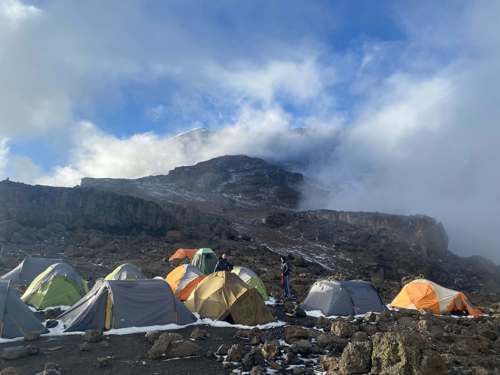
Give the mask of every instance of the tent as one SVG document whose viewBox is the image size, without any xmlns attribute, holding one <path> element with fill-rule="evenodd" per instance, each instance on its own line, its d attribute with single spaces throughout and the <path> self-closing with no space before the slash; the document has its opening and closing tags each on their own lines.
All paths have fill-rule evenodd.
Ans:
<svg viewBox="0 0 500 375">
<path fill-rule="evenodd" d="M 197 249 L 187 249 L 181 248 L 176 250 L 174 254 L 169 258 L 169 261 L 188 259 L 191 260 L 196 252 L 199 250 Z"/>
<path fill-rule="evenodd" d="M 191 265 L 195 266 L 204 274 L 208 274 L 213 273 L 218 260 L 216 255 L 211 248 L 200 248 L 194 255 L 191 261 Z"/>
<path fill-rule="evenodd" d="M 231 323 L 249 325 L 265 324 L 273 320 L 273 317 L 267 308 L 259 292 L 254 288 L 249 288 L 246 283 L 233 273 L 226 271 L 213 273 L 205 278 L 193 291 L 184 304 L 192 311 L 199 313 L 200 316 L 218 320 L 225 320 Z"/>
<path fill-rule="evenodd" d="M 410 309 L 426 309 L 431 311 L 436 314 L 448 314 L 456 312 L 466 312 L 470 315 L 477 316 L 482 312 L 480 310 L 472 306 L 465 294 L 461 292 L 443 287 L 431 281 L 424 279 L 417 279 L 405 285 L 399 293 L 390 304 L 390 307 Z"/>
<path fill-rule="evenodd" d="M 368 312 L 383 312 L 386 308 L 378 293 L 371 283 L 359 280 L 340 281 L 330 280 L 319 280 L 313 284 L 307 296 L 302 304 L 302 308 L 307 311 L 318 310 L 327 316 L 338 315 L 353 315 L 364 314 Z"/>
<path fill-rule="evenodd" d="M 266 288 L 261 279 L 257 275 L 254 271 L 246 267 L 239 266 L 233 268 L 232 272 L 239 276 L 247 285 L 253 288 L 256 288 L 261 295 L 264 300 L 268 300 L 268 296 Z"/>
<path fill-rule="evenodd" d="M 182 301 L 186 300 L 188 298 L 192 291 L 206 276 L 201 273 L 198 268 L 189 264 L 184 264 L 177 267 L 170 272 L 165 279 L 169 285 L 176 296 L 178 298 Z"/>
<path fill-rule="evenodd" d="M 21 298 L 26 303 L 33 306 L 38 309 L 44 309 L 50 307 L 63 305 L 68 306 L 76 302 L 84 295 L 88 292 L 87 284 L 73 267 L 65 263 L 57 263 L 50 266 L 33 280 Z"/>
<path fill-rule="evenodd" d="M 10 271 L 1 277 L 2 280 L 9 280 L 15 285 L 22 285 L 26 286 L 30 284 L 36 277 L 50 266 L 50 265 L 63 262 L 63 259 L 32 256 L 27 256 L 20 264 Z"/>
<path fill-rule="evenodd" d="M 26 304 L 22 302 L 10 281 L 0 281 L 0 337 L 5 338 L 23 337 L 25 333 L 32 332 L 45 333 L 49 331 L 42 325 L 40 321 L 29 308 Z"/>
<path fill-rule="evenodd" d="M 173 323 L 182 325 L 196 322 L 194 315 L 176 298 L 167 284 L 164 280 L 153 279 L 151 280 L 98 280 L 90 292 L 58 318 L 63 322 L 66 331 L 83 331 L 89 329 L 112 329 L 158 325 L 164 325 Z"/>
<path fill-rule="evenodd" d="M 141 270 L 134 265 L 129 263 L 125 263 L 117 267 L 109 274 L 105 278 L 105 280 L 131 280 L 144 279 L 146 278 L 141 271 Z"/>
</svg>

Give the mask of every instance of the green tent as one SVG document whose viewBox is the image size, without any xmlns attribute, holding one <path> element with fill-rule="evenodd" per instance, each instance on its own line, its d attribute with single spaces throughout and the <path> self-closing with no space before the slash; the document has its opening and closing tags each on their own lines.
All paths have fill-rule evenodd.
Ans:
<svg viewBox="0 0 500 375">
<path fill-rule="evenodd" d="M 43 272 L 36 277 L 29 286 L 21 298 L 25 303 L 33 306 L 38 309 L 43 309 L 56 306 L 68 306 L 72 305 L 88 292 L 87 284 L 76 271 L 69 265 L 65 263 L 57 263 L 50 266 Z"/>
<path fill-rule="evenodd" d="M 218 260 L 216 255 L 212 249 L 208 248 L 200 248 L 193 257 L 191 261 L 191 265 L 195 266 L 204 274 L 208 274 L 213 273 Z"/>
<path fill-rule="evenodd" d="M 262 281 L 255 272 L 248 268 L 239 266 L 240 267 L 234 267 L 232 271 L 234 273 L 237 275 L 249 286 L 256 289 L 262 297 L 265 302 L 269 297 L 265 286 Z"/>
<path fill-rule="evenodd" d="M 125 263 L 117 267 L 109 274 L 105 278 L 105 280 L 133 280 L 146 279 L 141 270 L 134 265 L 129 263 Z"/>
</svg>

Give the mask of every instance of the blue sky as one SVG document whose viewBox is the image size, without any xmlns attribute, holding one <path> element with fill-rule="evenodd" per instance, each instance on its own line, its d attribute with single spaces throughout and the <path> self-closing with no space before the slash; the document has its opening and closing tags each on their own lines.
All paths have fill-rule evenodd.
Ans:
<svg viewBox="0 0 500 375">
<path fill-rule="evenodd" d="M 278 162 L 302 161 L 302 172 L 338 192 L 330 202 L 316 202 L 308 195 L 303 207 L 317 206 L 344 209 L 429 214 L 444 222 L 451 235 L 452 246 L 467 254 L 483 253 L 497 258 L 500 237 L 494 223 L 498 222 L 500 173 L 495 161 L 500 159 L 499 93 L 500 49 L 499 3 L 495 1 L 253 1 L 136 1 L 0 0 L 0 176 L 29 183 L 75 186 L 83 176 L 132 178 L 164 173 L 177 166 L 188 165 L 220 155 L 242 153 Z M 171 136 L 199 126 L 211 129 L 211 134 L 193 133 L 189 139 Z M 290 130 L 298 127 L 308 128 L 304 134 Z M 480 218 L 471 225 L 469 217 Z"/>
</svg>

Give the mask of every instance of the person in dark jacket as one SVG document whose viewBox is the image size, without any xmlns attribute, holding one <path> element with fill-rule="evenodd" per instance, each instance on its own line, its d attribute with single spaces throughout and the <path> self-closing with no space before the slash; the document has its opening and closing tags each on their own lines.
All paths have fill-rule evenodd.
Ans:
<svg viewBox="0 0 500 375">
<path fill-rule="evenodd" d="M 233 265 L 227 261 L 226 256 L 226 254 L 222 254 L 217 263 L 215 267 L 215 268 L 214 272 L 223 271 L 230 271 L 233 269 Z"/>
<path fill-rule="evenodd" d="M 290 297 L 289 281 L 290 269 L 289 265 L 286 258 L 287 257 L 281 256 L 281 282 L 283 290 L 284 297 L 285 299 L 289 297 Z"/>
</svg>

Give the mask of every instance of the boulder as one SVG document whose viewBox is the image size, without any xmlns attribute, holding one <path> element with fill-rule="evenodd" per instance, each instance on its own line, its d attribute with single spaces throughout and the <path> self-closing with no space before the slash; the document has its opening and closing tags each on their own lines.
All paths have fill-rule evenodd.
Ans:
<svg viewBox="0 0 500 375">
<path fill-rule="evenodd" d="M 26 357 L 30 355 L 34 355 L 39 353 L 39 348 L 35 346 L 31 345 L 27 345 L 29 346 L 16 346 L 5 348 L 1 351 L 0 357 L 5 360 L 13 360 L 22 358 Z"/>
<path fill-rule="evenodd" d="M 370 341 L 353 341 L 348 344 L 345 348 L 342 354 L 341 358 L 339 362 L 339 370 L 341 374 L 349 375 L 352 374 L 361 374 L 369 372 L 371 367 L 372 345 Z"/>
<path fill-rule="evenodd" d="M 146 341 L 147 340 L 150 344 L 154 344 L 155 342 L 159 337 L 162 333 L 161 331 L 150 331 L 145 334 Z"/>
<path fill-rule="evenodd" d="M 346 338 L 350 337 L 353 333 L 353 327 L 352 323 L 342 319 L 343 320 L 336 320 L 332 322 L 331 328 L 331 332 L 340 337 Z"/>
<path fill-rule="evenodd" d="M 183 339 L 182 335 L 175 333 L 166 332 L 162 333 L 154 343 L 152 347 L 147 354 L 148 358 L 153 359 L 159 359 L 165 356 L 171 344 L 175 341 L 179 341 Z"/>
<path fill-rule="evenodd" d="M 262 354 L 265 359 L 267 360 L 271 360 L 275 359 L 278 355 L 280 351 L 280 347 L 278 341 L 274 340 L 270 341 L 266 341 L 263 345 L 261 349 Z"/>
<path fill-rule="evenodd" d="M 103 337 L 102 332 L 101 330 L 95 329 L 88 329 L 90 330 L 86 330 L 84 334 L 84 341 L 91 343 L 95 343 L 101 341 Z"/>
<path fill-rule="evenodd" d="M 195 327 L 191 333 L 190 338 L 194 340 L 198 340 L 203 339 L 210 337 L 210 334 L 205 330 L 198 327 Z"/>
<path fill-rule="evenodd" d="M 317 337 L 316 342 L 320 348 L 329 350 L 340 354 L 343 350 L 347 344 L 347 340 L 331 334 L 321 334 Z"/>
<path fill-rule="evenodd" d="M 233 344 L 228 350 L 226 360 L 230 362 L 240 362 L 243 356 L 243 348 L 238 344 Z"/>
<path fill-rule="evenodd" d="M 325 371 L 327 375 L 334 375 L 338 374 L 339 365 L 338 361 L 340 360 L 336 357 L 323 355 L 324 356 L 320 356 L 320 363 Z"/>
<path fill-rule="evenodd" d="M 96 358 L 97 366 L 101 368 L 104 368 L 110 366 L 113 358 L 112 356 L 104 356 L 102 357 L 98 357 Z"/>
<path fill-rule="evenodd" d="M 8 368 L 4 368 L 1 372 L 0 370 L 0 375 L 21 375 L 21 374 L 16 368 L 12 367 L 6 367 Z"/>
<path fill-rule="evenodd" d="M 290 325 L 292 326 L 286 326 L 284 330 L 285 342 L 290 343 L 297 340 L 306 339 L 310 337 L 310 334 L 308 330 L 300 326 Z"/>
<path fill-rule="evenodd" d="M 251 370 L 254 366 L 260 365 L 264 365 L 265 361 L 260 349 L 256 348 L 252 348 L 247 354 L 245 354 L 241 361 L 242 363 L 243 370 L 247 371 Z"/>
<path fill-rule="evenodd" d="M 51 362 L 47 362 L 44 367 L 44 369 L 41 375 L 61 375 L 62 373 L 62 371 L 60 367 L 57 363 Z"/>
<path fill-rule="evenodd" d="M 26 332 L 24 335 L 23 340 L 26 342 L 32 342 L 38 340 L 40 337 L 40 332 Z"/>
<path fill-rule="evenodd" d="M 180 358 L 193 356 L 201 351 L 201 347 L 198 345 L 190 341 L 185 340 L 183 341 L 175 341 L 171 342 L 170 346 L 164 356 L 166 358 L 175 358 L 180 357 Z"/>
<path fill-rule="evenodd" d="M 297 354 L 303 355 L 307 355 L 310 354 L 313 350 L 313 346 L 310 340 L 302 339 L 294 342 L 291 346 L 292 351 Z"/>
<path fill-rule="evenodd" d="M 251 375 L 265 375 L 266 373 L 264 367 L 260 366 L 255 366 L 251 369 L 250 374 Z"/>
</svg>

